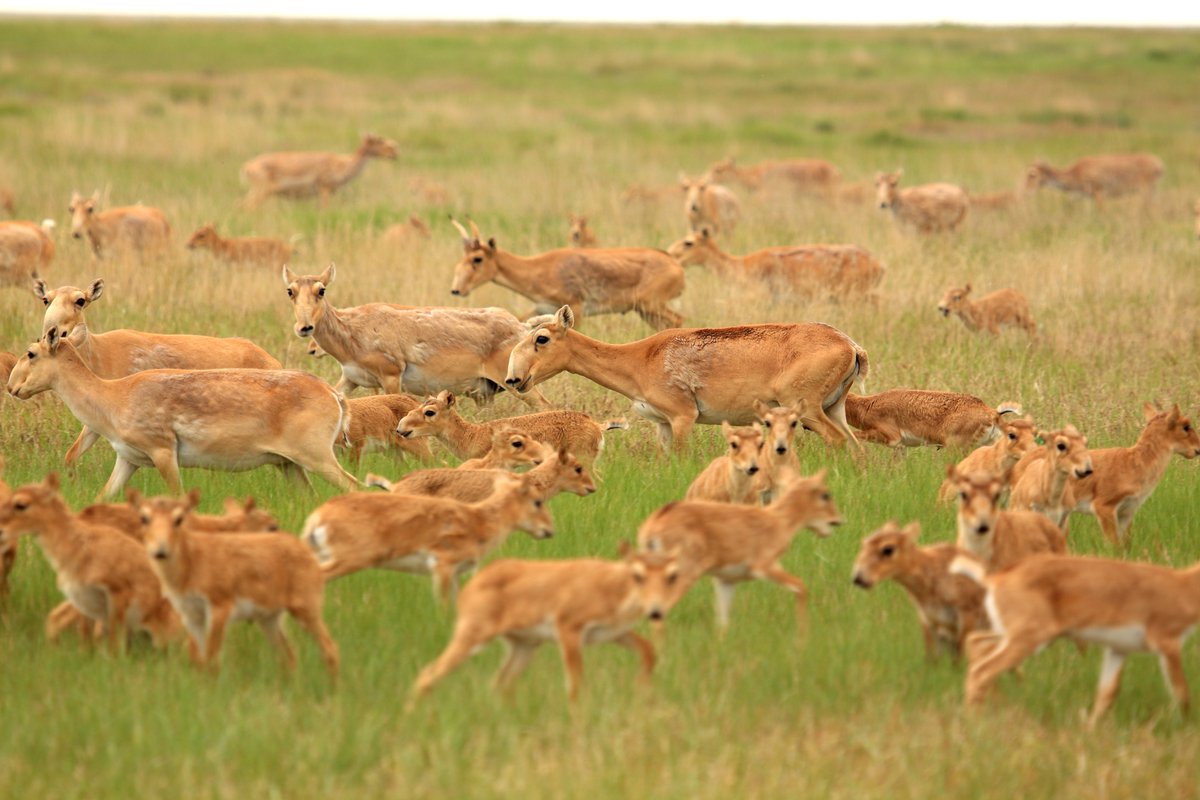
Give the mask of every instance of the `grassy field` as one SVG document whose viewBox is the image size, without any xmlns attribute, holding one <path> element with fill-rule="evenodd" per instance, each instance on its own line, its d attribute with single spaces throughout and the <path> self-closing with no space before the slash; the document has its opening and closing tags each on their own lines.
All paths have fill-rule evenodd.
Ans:
<svg viewBox="0 0 1200 800">
<path fill-rule="evenodd" d="M 1060 163 L 1091 152 L 1154 151 L 1167 171 L 1154 199 L 1114 202 L 1105 210 L 1047 191 L 1006 212 L 973 214 L 958 235 L 919 240 L 871 206 L 743 195 L 744 222 L 725 244 L 731 253 L 802 241 L 857 242 L 888 264 L 878 305 L 805 303 L 721 284 L 704 270 L 690 270 L 681 308 L 691 326 L 777 320 L 823 320 L 844 329 L 871 353 L 871 390 L 908 386 L 972 392 L 993 403 L 1017 399 L 1047 428 L 1073 421 L 1097 447 L 1132 443 L 1147 399 L 1196 408 L 1199 286 L 1189 207 L 1200 191 L 1195 81 L 1200 59 L 1193 32 L 1072 30 L 460 27 L 20 21 L 0 20 L 0 184 L 13 188 L 21 218 L 57 218 L 59 254 L 46 278 L 52 286 L 106 278 L 106 294 L 89 312 L 94 331 L 119 327 L 249 336 L 287 362 L 335 378 L 335 364 L 306 359 L 277 273 L 223 265 L 182 249 L 189 232 L 210 219 L 224 232 L 301 237 L 297 272 L 339 265 L 331 301 L 528 306 L 527 301 L 493 285 L 460 302 L 448 294 L 460 242 L 445 216 L 471 217 L 504 248 L 525 254 L 563 245 L 568 211 L 587 213 L 603 244 L 666 246 L 685 232 L 680 200 L 631 207 L 620 200 L 629 184 L 669 185 L 721 158 L 828 157 L 852 183 L 903 165 L 906 184 L 949 179 L 978 192 L 1014 189 L 1035 157 Z M 861 463 L 806 436 L 800 445 L 807 470 L 824 467 L 847 524 L 826 541 L 801 533 L 786 563 L 811 586 L 811 631 L 799 638 L 786 594 L 772 585 L 741 587 L 728 636 L 715 637 L 710 591 L 700 585 L 673 613 L 652 689 L 636 685 L 634 658 L 616 647 L 589 650 L 583 701 L 568 709 L 557 654 L 546 647 L 507 702 L 488 689 L 499 646 L 471 660 L 411 715 L 401 709 L 415 672 L 442 649 L 453 621 L 421 579 L 395 574 L 356 574 L 329 586 L 327 618 L 343 652 L 343 682 L 331 689 L 310 642 L 300 641 L 301 669 L 285 678 L 257 630 L 233 630 L 217 679 L 192 671 L 182 650 L 112 659 L 69 640 L 48 647 L 41 625 L 59 595 L 40 551 L 24 543 L 0 640 L 0 797 L 511 796 L 1121 797 L 1194 795 L 1200 744 L 1193 722 L 1171 711 L 1153 658 L 1133 658 L 1112 717 L 1091 733 L 1082 728 L 1100 657 L 1059 643 L 1028 662 L 1023 679 L 1004 679 L 987 710 L 963 713 L 961 669 L 924 662 L 916 617 L 898 586 L 859 591 L 848 575 L 860 539 L 888 518 L 921 520 L 929 541 L 953 538 L 953 514 L 933 501 L 950 452 L 872 450 Z M 554 500 L 558 537 L 546 543 L 513 536 L 501 554 L 534 557 L 611 554 L 649 512 L 679 495 L 717 449 L 716 429 L 698 429 L 688 456 L 659 457 L 647 422 L 610 436 L 595 497 Z M 328 207 L 271 201 L 252 214 L 239 209 L 238 165 L 267 149 L 349 150 L 367 129 L 398 140 L 399 161 L 373 164 Z M 99 188 L 110 206 L 143 201 L 163 208 L 174 226 L 174 253 L 165 265 L 95 264 L 66 231 L 69 193 Z M 1179 566 L 1200 559 L 1196 464 L 1177 460 L 1136 520 L 1130 556 Z M 14 486 L 59 468 L 78 425 L 55 396 L 0 401 L 0 445 Z M 1035 345 L 1016 333 L 977 337 L 934 311 L 944 288 L 968 280 L 981 292 L 1010 285 L 1027 293 L 1043 334 Z M 213 510 L 224 496 L 253 494 L 293 531 L 331 489 L 299 494 L 271 469 L 239 474 L 185 472 Z M 0 349 L 18 351 L 40 331 L 41 305 L 25 290 L 0 289 Z M 554 401 L 606 417 L 629 412 L 625 399 L 566 375 L 542 387 Z M 89 501 L 111 470 L 112 451 L 101 443 L 65 478 L 71 503 Z M 377 244 L 382 228 L 413 213 L 431 223 L 433 240 L 399 254 Z M 631 316 L 587 319 L 586 332 L 613 342 L 649 333 Z M 1074 519 L 1070 547 L 1081 553 L 1113 554 L 1092 518 Z M 398 475 L 412 466 L 372 454 L 357 471 Z M 444 185 L 447 203 L 429 206 L 411 184 L 418 177 Z M 480 415 L 520 413 L 521 405 L 504 397 Z M 132 485 L 158 493 L 162 479 L 142 470 Z M 1195 678 L 1195 647 L 1184 658 Z"/>
</svg>

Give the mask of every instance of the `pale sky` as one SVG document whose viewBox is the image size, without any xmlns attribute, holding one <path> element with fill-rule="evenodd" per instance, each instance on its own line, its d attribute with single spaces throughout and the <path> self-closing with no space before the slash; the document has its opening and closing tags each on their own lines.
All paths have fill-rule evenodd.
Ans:
<svg viewBox="0 0 1200 800">
<path fill-rule="evenodd" d="M 1195 0 L 1144 0 L 1140 2 L 1016 0 L 973 2 L 969 0 L 847 0 L 843 2 L 797 2 L 793 0 L 735 0 L 727 3 L 641 0 L 509 0 L 505 2 L 466 0 L 436 3 L 429 0 L 340 0 L 119 0 L 0 0 L 0 14 L 53 14 L 238 17 L 476 21 L 509 20 L 583 22 L 621 22 L 847 24 L 913 24 L 945 22 L 986 25 L 1075 25 L 1177 27 L 1200 27 L 1200 3 Z"/>
</svg>

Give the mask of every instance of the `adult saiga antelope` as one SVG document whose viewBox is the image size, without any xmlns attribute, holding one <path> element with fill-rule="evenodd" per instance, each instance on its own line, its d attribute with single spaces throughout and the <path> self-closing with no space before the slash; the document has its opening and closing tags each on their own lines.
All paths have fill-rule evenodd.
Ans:
<svg viewBox="0 0 1200 800">
<path fill-rule="evenodd" d="M 845 395 L 853 382 L 868 373 L 867 352 L 839 330 L 821 323 L 759 324 L 724 328 L 672 329 L 626 344 L 607 344 L 574 331 L 575 315 L 569 306 L 562 307 L 551 321 L 537 326 L 512 350 L 506 384 L 522 393 L 565 370 L 583 376 L 633 400 L 635 412 L 657 424 L 660 441 L 665 450 L 684 445 L 695 423 L 748 425 L 757 421 L 756 400 L 771 405 L 794 405 L 805 401 L 810 412 L 804 423 L 830 444 L 855 439 L 845 419 Z"/>
<path fill-rule="evenodd" d="M 247 339 L 180 334 L 160 334 L 127 329 L 121 329 L 95 334 L 91 334 L 84 312 L 104 292 L 104 280 L 97 279 L 84 289 L 67 285 L 51 290 L 42 279 L 34 281 L 34 294 L 44 303 L 43 334 L 55 329 L 61 337 L 68 337 L 90 369 L 100 378 L 111 379 L 124 377 L 148 369 L 213 369 L 228 368 L 281 369 L 280 362 L 260 347 Z M 85 427 L 66 455 L 67 466 L 71 465 L 100 437 Z"/>
<path fill-rule="evenodd" d="M 334 443 L 344 436 L 349 422 L 344 398 L 316 376 L 298 371 L 237 369 L 207 370 L 148 370 L 110 381 L 96 376 L 70 342 L 53 327 L 21 357 L 9 378 L 7 392 L 22 400 L 53 389 L 82 423 L 111 443 L 118 457 L 101 495 L 116 496 L 138 467 L 156 467 L 172 493 L 181 493 L 180 466 L 240 471 L 266 464 L 278 465 L 289 474 L 306 480 L 305 472 L 314 471 L 342 490 L 357 486 L 357 480 L 339 465 L 333 452 Z"/>
<path fill-rule="evenodd" d="M 394 161 L 398 153 L 396 143 L 380 136 L 368 133 L 364 135 L 357 149 L 350 155 L 322 152 L 282 152 L 262 154 L 246 162 L 241 169 L 241 178 L 250 188 L 243 205 L 253 209 L 271 194 L 291 198 L 300 198 L 318 195 L 322 207 L 326 206 L 332 194 L 362 171 L 368 158 L 383 158 Z"/>
<path fill-rule="evenodd" d="M 483 243 L 476 225 L 472 222 L 472 235 L 456 221 L 452 221 L 462 236 L 464 257 L 456 267 L 450 294 L 463 297 L 486 282 L 493 281 L 534 301 L 537 307 L 529 314 L 550 313 L 564 304 L 570 306 L 575 316 L 634 311 L 657 330 L 682 325 L 682 317 L 669 306 L 684 290 L 684 270 L 671 256 L 660 250 L 649 248 L 564 248 L 529 257 L 519 257 L 498 248 L 494 237 Z"/>
<path fill-rule="evenodd" d="M 1163 173 L 1163 162 L 1158 157 L 1148 154 L 1117 154 L 1085 157 L 1062 169 L 1056 168 L 1043 161 L 1036 162 L 1027 171 L 1026 188 L 1032 190 L 1045 186 L 1051 186 L 1066 192 L 1092 198 L 1101 207 L 1105 198 L 1116 197 L 1141 191 L 1152 192 Z"/>
<path fill-rule="evenodd" d="M 298 276 L 285 266 L 281 274 L 294 310 L 296 335 L 313 338 L 319 347 L 342 364 L 342 376 L 334 388 L 346 394 L 358 387 L 381 388 L 388 394 L 407 392 L 425 396 L 448 390 L 486 401 L 503 388 L 510 351 L 528 328 L 503 308 L 424 308 L 378 303 L 336 309 L 325 296 L 337 273 L 334 264 L 318 275 Z M 527 403 L 546 406 L 546 401 L 539 392 Z"/>
</svg>

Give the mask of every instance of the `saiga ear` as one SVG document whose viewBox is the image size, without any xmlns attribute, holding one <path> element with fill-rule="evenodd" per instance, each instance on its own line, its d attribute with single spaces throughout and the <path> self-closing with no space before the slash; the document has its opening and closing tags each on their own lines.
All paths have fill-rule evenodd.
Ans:
<svg viewBox="0 0 1200 800">
<path fill-rule="evenodd" d="M 575 315 L 569 305 L 563 305 L 555 315 L 555 320 L 564 330 L 573 328 L 575 324 Z"/>
<path fill-rule="evenodd" d="M 901 532 L 902 534 L 915 544 L 919 539 L 921 531 L 921 525 L 919 521 L 913 521 L 904 527 Z"/>
</svg>

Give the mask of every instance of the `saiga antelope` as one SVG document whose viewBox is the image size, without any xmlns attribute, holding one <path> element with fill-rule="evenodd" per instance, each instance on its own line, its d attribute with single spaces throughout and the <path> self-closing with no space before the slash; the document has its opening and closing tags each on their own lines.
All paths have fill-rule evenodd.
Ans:
<svg viewBox="0 0 1200 800">
<path fill-rule="evenodd" d="M 248 208 L 255 208 L 267 197 L 273 195 L 295 199 L 318 195 L 322 208 L 326 206 L 333 193 L 360 173 L 365 166 L 368 158 L 395 160 L 397 153 L 396 143 L 380 136 L 368 133 L 364 135 L 356 151 L 348 155 L 323 152 L 284 152 L 261 154 L 242 165 L 240 173 L 242 179 L 250 188 L 243 204 Z"/>
<path fill-rule="evenodd" d="M 2 221 L 0 225 L 0 286 L 28 286 L 28 281 L 36 278 L 40 270 L 47 268 L 53 259 L 56 251 L 55 245 L 45 229 L 33 222 L 21 221 Z"/>
<path fill-rule="evenodd" d="M 1019 327 L 1032 338 L 1036 336 L 1036 324 L 1032 318 L 1027 297 L 1011 288 L 1000 289 L 973 300 L 969 296 L 973 287 L 968 283 L 963 288 L 953 287 L 947 290 L 938 305 L 938 310 L 945 318 L 955 313 L 970 331 L 986 330 L 993 335 L 999 334 L 1000 328 L 1007 326 Z"/>
<path fill-rule="evenodd" d="M 193 233 L 186 245 L 188 250 L 207 249 L 218 259 L 232 263 L 253 263 L 278 268 L 288 263 L 295 251 L 291 245 L 279 239 L 266 237 L 222 237 L 218 234 L 214 223 L 209 222 L 202 226 Z"/>
<path fill-rule="evenodd" d="M 1066 192 L 1092 198 L 1099 208 L 1105 199 L 1144 191 L 1148 193 L 1152 192 L 1163 173 L 1163 163 L 1158 157 L 1148 154 L 1119 154 L 1083 157 L 1062 170 L 1040 160 L 1028 169 L 1025 188 L 1032 190 L 1048 185 Z"/>
<path fill-rule="evenodd" d="M 115 496 L 139 467 L 156 467 L 172 493 L 181 492 L 180 467 L 243 470 L 266 464 L 278 465 L 290 475 L 306 481 L 305 471 L 313 471 L 340 489 L 349 489 L 358 482 L 339 465 L 333 453 L 334 443 L 343 436 L 348 422 L 344 399 L 320 379 L 308 373 L 280 370 L 150 370 L 110 381 L 98 377 L 54 327 L 19 360 L 7 383 L 8 392 L 22 401 L 47 390 L 54 390 L 87 428 L 108 440 L 116 452 L 116 462 L 101 494 Z"/>
<path fill-rule="evenodd" d="M 319 647 L 330 675 L 336 678 L 340 661 L 337 646 L 326 628 L 322 614 L 325 578 L 313 555 L 297 537 L 281 532 L 233 533 L 215 538 L 192 530 L 190 516 L 200 497 L 195 489 L 185 498 L 160 497 L 146 498 L 131 492 L 130 503 L 140 516 L 144 545 L 164 592 L 179 615 L 191 639 L 193 655 L 198 664 L 219 670 L 220 654 L 228 622 L 243 620 L 257 622 L 290 671 L 295 666 L 295 655 L 280 622 L 285 612 L 308 630 Z"/>
<path fill-rule="evenodd" d="M 668 252 L 686 267 L 694 264 L 706 266 L 722 277 L 746 282 L 766 289 L 790 291 L 806 297 L 829 295 L 836 297 L 867 294 L 877 287 L 884 274 L 884 267 L 870 252 L 856 245 L 816 244 L 765 248 L 743 256 L 731 256 L 720 250 L 707 226 L 703 226 L 668 247 Z"/>
<path fill-rule="evenodd" d="M 1010 485 L 1013 468 L 1025 454 L 1037 448 L 1037 432 L 1031 418 L 1027 415 L 1021 419 L 1003 419 L 1000 426 L 1001 434 L 993 444 L 977 447 L 957 464 L 957 473 L 985 472 L 996 476 L 1006 485 Z M 938 498 L 940 502 L 950 502 L 956 494 L 953 479 L 947 476 L 939 489 Z"/>
<path fill-rule="evenodd" d="M 806 406 L 803 400 L 796 406 L 780 406 L 770 407 L 760 401 L 755 401 L 754 408 L 758 422 L 763 426 L 762 467 L 754 483 L 753 492 L 764 504 L 769 504 L 794 480 L 800 476 L 801 468 L 795 448 L 795 438 L 800 429 Z"/>
<path fill-rule="evenodd" d="M 480 502 L 493 494 L 497 486 L 510 472 L 499 468 L 459 469 L 439 468 L 413 471 L 393 483 L 369 472 L 364 481 L 366 485 L 381 488 L 392 493 L 451 498 L 466 503 Z M 542 492 L 547 501 L 563 491 L 586 497 L 596 491 L 596 486 L 586 468 L 578 458 L 569 452 L 560 450 L 532 468 L 526 474 L 536 490 Z"/>
<path fill-rule="evenodd" d="M 1106 538 L 1113 544 L 1127 545 L 1133 518 L 1139 508 L 1151 495 L 1165 473 L 1173 453 L 1190 460 L 1200 455 L 1200 436 L 1188 418 L 1182 415 L 1177 404 L 1171 410 L 1161 410 L 1148 403 L 1143 408 L 1146 424 L 1133 446 L 1089 450 L 1094 472 L 1083 479 L 1069 479 L 1063 503 L 1069 511 L 1094 514 Z M 1014 467 L 1013 480 L 1019 481 L 1025 470 L 1041 454 L 1035 450 Z"/>
<path fill-rule="evenodd" d="M 690 484 L 684 497 L 689 500 L 707 500 L 717 502 L 755 504 L 758 499 L 753 492 L 755 477 L 761 470 L 760 460 L 764 439 L 761 430 L 754 426 L 734 427 L 726 421 L 721 423 L 722 435 L 729 448 L 723 454 L 716 457 Z"/>
<path fill-rule="evenodd" d="M 0 530 L 0 605 L 6 605 L 10 594 L 9 577 L 15 565 L 18 553 L 18 548 L 15 537 L 11 539 L 4 537 Z M 12 494 L 11 488 L 3 479 L 5 464 L 4 458 L 0 455 L 0 507 L 9 500 Z"/>
<path fill-rule="evenodd" d="M 403 439 L 436 436 L 460 459 L 478 458 L 491 449 L 493 434 L 502 427 L 514 428 L 555 449 L 566 449 L 591 463 L 603 448 L 605 431 L 626 429 L 629 425 L 621 418 L 598 423 L 583 412 L 564 410 L 547 411 L 477 423 L 470 422 L 459 415 L 455 394 L 444 391 L 417 404 L 398 421 L 395 430 Z"/>
<path fill-rule="evenodd" d="M 490 449 L 482 455 L 462 462 L 458 468 L 463 470 L 484 469 L 492 469 L 515 470 L 525 466 L 541 464 L 552 453 L 551 449 L 526 433 L 509 426 L 502 426 L 493 431 Z"/>
<path fill-rule="evenodd" d="M 690 230 L 695 231 L 705 227 L 715 234 L 731 232 L 740 218 L 741 212 L 740 204 L 735 194 L 726 187 L 713 183 L 709 176 L 693 179 L 681 173 L 680 178 L 681 187 L 685 195 L 684 211 Z"/>
<path fill-rule="evenodd" d="M 648 679 L 656 663 L 654 645 L 631 629 L 642 619 L 662 622 L 679 580 L 679 570 L 673 553 L 636 553 L 622 542 L 620 561 L 581 559 L 553 561 L 500 560 L 486 566 L 463 589 L 457 607 L 457 620 L 450 643 L 440 656 L 420 672 L 412 690 L 410 706 L 463 661 L 495 637 L 503 637 L 509 652 L 495 679 L 496 689 L 506 689 L 524 671 L 537 647 L 546 642 L 558 643 L 566 672 L 568 696 L 574 702 L 583 682 L 582 645 L 611 642 L 640 654 L 643 679 Z"/>
<path fill-rule="evenodd" d="M 58 473 L 50 473 L 42 483 L 19 486 L 0 507 L 0 546 L 7 548 L 15 546 L 16 537 L 33 534 L 57 574 L 57 585 L 71 605 L 56 608 L 47 620 L 47 637 L 52 640 L 68 625 L 75 624 L 80 615 L 104 625 L 113 651 L 119 651 L 124 645 L 126 631 L 146 630 L 158 646 L 165 645 L 180 629 L 179 620 L 164 596 L 144 550 L 138 543 L 118 530 L 78 520 L 62 499 Z"/>
<path fill-rule="evenodd" d="M 946 471 L 959 495 L 957 515 L 957 547 L 977 557 L 988 572 L 999 572 L 1010 568 L 1028 557 L 1044 553 L 1063 554 L 1067 552 L 1065 535 L 1061 529 L 1043 514 L 1023 510 L 1005 511 L 998 506 L 1004 486 L 997 476 L 979 472 L 961 474 L 952 464 Z"/>
<path fill-rule="evenodd" d="M 304 522 L 302 537 L 316 554 L 328 580 L 369 568 L 387 569 L 432 576 L 436 595 L 443 601 L 454 597 L 458 576 L 474 567 L 489 552 L 500 544 L 515 527 L 540 540 L 554 535 L 553 521 L 544 505 L 544 496 L 527 476 L 512 475 L 499 480 L 494 493 L 478 503 L 468 504 L 447 498 L 367 492 L 356 492 L 335 497 L 315 509 Z"/>
<path fill-rule="evenodd" d="M 563 371 L 584 376 L 633 400 L 635 412 L 655 423 L 663 450 L 685 446 L 694 424 L 718 424 L 725 420 L 738 425 L 756 421 L 755 402 L 792 406 L 804 399 L 809 417 L 804 421 L 829 444 L 855 440 L 844 416 L 845 394 L 854 381 L 868 374 L 867 353 L 840 330 L 818 323 L 748 325 L 726 328 L 668 330 L 628 344 L 607 344 L 574 331 L 575 317 L 570 307 L 563 306 L 552 321 L 537 326 L 512 351 L 506 384 L 522 393 Z"/>
<path fill-rule="evenodd" d="M 433 458 L 427 442 L 407 439 L 397 434 L 397 426 L 404 417 L 421 403 L 415 396 L 404 394 L 383 394 L 346 399 L 350 420 L 345 442 L 351 451 L 351 459 L 356 464 L 360 463 L 363 452 L 371 447 L 380 446 L 409 454 L 419 461 L 426 462 Z"/>
<path fill-rule="evenodd" d="M 754 191 L 773 185 L 785 186 L 801 192 L 829 193 L 838 186 L 841 179 L 839 170 L 830 162 L 818 159 L 794 159 L 766 161 L 746 166 L 738 166 L 732 156 L 713 164 L 708 171 L 713 180 L 736 180 Z"/>
<path fill-rule="evenodd" d="M 974 631 L 986 628 L 986 615 L 983 608 L 983 590 L 970 578 L 950 571 L 951 564 L 963 551 L 948 543 L 938 543 L 922 547 L 918 545 L 921 529 L 919 522 L 913 522 L 902 528 L 892 519 L 863 540 L 853 567 L 852 578 L 854 585 L 867 589 L 892 578 L 903 587 L 914 604 L 922 630 L 927 659 L 933 659 L 939 650 L 947 650 L 956 660 L 964 653 L 967 637 Z"/>
<path fill-rule="evenodd" d="M 336 359 L 342 366 L 342 376 L 334 388 L 346 394 L 358 387 L 381 388 L 388 394 L 399 394 L 403 390 L 423 396 L 450 389 L 486 402 L 503 386 L 510 350 L 529 328 L 505 310 L 497 308 L 425 308 L 379 303 L 336 309 L 326 298 L 327 289 L 336 276 L 336 267 L 332 264 L 319 275 L 298 276 L 285 266 L 281 276 L 292 304 L 295 318 L 294 332 L 301 338 L 312 337 L 324 352 Z M 526 403 L 546 405 L 545 398 L 538 392 Z"/>
<path fill-rule="evenodd" d="M 912 447 L 930 445 L 941 447 L 977 446 L 988 443 L 1000 433 L 1004 415 L 1021 412 L 1017 403 L 1004 403 L 994 409 L 975 396 L 960 393 L 911 389 L 892 389 L 872 395 L 847 394 L 845 401 L 846 418 L 860 439 L 892 447 Z"/>
<path fill-rule="evenodd" d="M 127 251 L 142 256 L 161 256 L 169 248 L 171 228 L 163 212 L 157 208 L 140 205 L 113 208 L 102 212 L 96 212 L 100 197 L 98 190 L 89 198 L 85 198 L 77 192 L 73 193 L 68 209 L 72 217 L 72 236 L 77 239 L 88 238 L 94 256 L 97 260 Z"/>
<path fill-rule="evenodd" d="M 245 338 L 224 338 L 186 334 L 164 334 L 122 329 L 92 334 L 83 311 L 102 296 L 105 287 L 103 279 L 97 279 L 84 289 L 68 285 L 50 290 L 42 279 L 34 281 L 34 294 L 45 304 L 42 334 L 54 329 L 62 337 L 67 337 L 93 372 L 100 378 L 111 379 L 121 378 L 148 369 L 212 369 L 229 368 L 280 369 L 280 362 L 256 344 Z M 85 427 L 66 454 L 66 465 L 71 466 L 100 436 Z"/>
<path fill-rule="evenodd" d="M 565 248 L 530 257 L 519 257 L 499 248 L 493 238 L 484 243 L 474 222 L 471 235 L 456 221 L 452 221 L 462 236 L 464 256 L 455 269 L 451 292 L 453 296 L 466 297 L 477 287 L 492 281 L 534 301 L 536 307 L 530 314 L 551 313 L 564 304 L 569 305 L 576 316 L 634 311 L 653 328 L 660 330 L 682 324 L 682 317 L 668 306 L 682 294 L 684 287 L 684 269 L 664 251 L 648 248 Z"/>
<path fill-rule="evenodd" d="M 587 217 L 570 213 L 568 217 L 569 224 L 568 247 L 581 248 L 591 248 L 597 246 L 597 239 L 594 231 L 590 228 Z"/>
<path fill-rule="evenodd" d="M 728 626 L 733 593 L 737 583 L 756 579 L 772 581 L 794 594 L 798 623 L 803 624 L 806 615 L 807 589 L 803 581 L 785 570 L 780 562 L 799 528 L 805 527 L 826 538 L 842 520 L 825 484 L 825 473 L 823 469 L 814 476 L 795 480 L 772 505 L 762 508 L 709 501 L 691 500 L 672 502 L 652 513 L 638 529 L 638 542 L 642 549 L 671 551 L 677 549 L 680 574 L 678 589 L 668 605 L 673 605 L 694 582 L 704 575 L 712 576 L 714 582 L 718 630 L 723 632 Z"/>
<path fill-rule="evenodd" d="M 1045 514 L 1050 520 L 1065 530 L 1069 509 L 1065 506 L 1064 499 L 1069 479 L 1084 479 L 1093 472 L 1092 460 L 1087 447 L 1087 439 L 1071 424 L 1062 429 L 1041 434 L 1046 441 L 1042 449 L 1044 457 L 1032 461 L 1012 488 L 1008 507 L 1017 510 L 1032 510 Z"/>
<path fill-rule="evenodd" d="M 877 200 L 880 209 L 891 210 L 896 220 L 914 227 L 921 233 L 957 230 L 966 216 L 969 204 L 965 191 L 957 185 L 946 183 L 936 183 L 898 189 L 902 170 L 890 174 L 879 173 L 876 178 Z"/>
<path fill-rule="evenodd" d="M 1181 657 L 1182 641 L 1200 622 L 1200 563 L 1180 570 L 1152 564 L 1085 557 L 1043 556 L 1029 559 L 1004 573 L 985 575 L 970 561 L 955 561 L 955 567 L 986 588 L 985 607 L 999 642 L 971 661 L 965 684 L 966 704 L 980 703 L 996 679 L 1057 638 L 1067 637 L 1079 643 L 1096 643 L 1104 648 L 1100 679 L 1088 724 L 1094 724 L 1108 711 L 1118 691 L 1125 661 L 1131 652 L 1148 651 L 1158 655 L 1164 679 L 1178 706 L 1187 712 L 1190 697 Z"/>
</svg>

